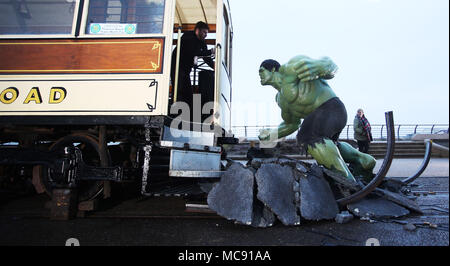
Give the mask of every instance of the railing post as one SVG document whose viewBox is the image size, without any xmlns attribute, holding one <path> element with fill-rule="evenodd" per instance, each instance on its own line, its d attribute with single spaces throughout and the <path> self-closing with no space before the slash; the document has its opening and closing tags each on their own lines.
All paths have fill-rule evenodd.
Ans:
<svg viewBox="0 0 450 266">
<path fill-rule="evenodd" d="M 449 131 L 448 124 L 404 124 L 402 125 L 397 125 L 396 129 L 394 127 L 394 132 L 396 131 L 397 135 L 398 135 L 397 140 L 401 140 L 402 138 L 401 134 L 402 126 L 407 126 L 404 133 L 407 134 L 411 134 L 413 131 L 413 134 L 425 134 L 426 127 L 431 127 L 429 129 L 431 134 L 433 134 L 436 128 L 436 132 L 439 132 L 441 127 L 443 128 L 442 131 L 445 131 L 445 127 L 447 127 L 447 132 Z M 258 129 L 272 128 L 277 126 L 266 125 L 262 126 L 249 126 L 244 125 L 240 126 L 231 126 L 237 132 L 238 130 L 241 137 L 242 135 L 240 129 L 244 129 L 243 135 L 247 138 L 253 136 L 254 130 L 258 131 Z M 352 139 L 350 129 L 354 124 L 349 124 L 345 126 L 347 127 L 346 132 L 342 131 L 339 137 L 345 140 L 345 133 L 347 140 Z M 378 126 L 380 126 L 380 136 L 374 135 L 374 139 L 379 139 L 383 140 L 384 136 L 383 132 L 386 128 L 385 125 L 372 125 L 372 130 L 376 131 Z M 419 130 L 419 127 L 424 127 L 423 129 Z M 414 127 L 414 130 L 411 128 Z"/>
</svg>

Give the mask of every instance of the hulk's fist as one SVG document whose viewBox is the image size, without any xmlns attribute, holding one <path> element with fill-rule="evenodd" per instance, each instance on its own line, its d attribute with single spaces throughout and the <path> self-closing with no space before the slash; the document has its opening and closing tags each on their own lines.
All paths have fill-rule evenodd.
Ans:
<svg viewBox="0 0 450 266">
<path fill-rule="evenodd" d="M 297 61 L 293 66 L 293 69 L 297 74 L 298 79 L 302 82 L 305 82 L 315 80 L 321 78 L 329 79 L 334 77 L 334 75 L 338 67 L 327 57 L 317 60 L 312 59 L 310 58 L 304 57 Z"/>
<path fill-rule="evenodd" d="M 270 130 L 268 129 L 261 129 L 260 131 L 260 135 L 258 137 L 261 141 L 265 141 L 270 139 Z"/>
</svg>

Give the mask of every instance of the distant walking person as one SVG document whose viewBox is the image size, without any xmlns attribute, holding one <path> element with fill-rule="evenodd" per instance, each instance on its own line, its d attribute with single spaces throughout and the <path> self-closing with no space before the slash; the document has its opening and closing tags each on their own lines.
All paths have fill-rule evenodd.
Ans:
<svg viewBox="0 0 450 266">
<path fill-rule="evenodd" d="M 364 114 L 364 112 L 362 109 L 358 109 L 354 121 L 354 138 L 357 140 L 359 151 L 364 153 L 368 153 L 370 142 L 373 141 L 371 130 L 371 126 Z"/>
</svg>

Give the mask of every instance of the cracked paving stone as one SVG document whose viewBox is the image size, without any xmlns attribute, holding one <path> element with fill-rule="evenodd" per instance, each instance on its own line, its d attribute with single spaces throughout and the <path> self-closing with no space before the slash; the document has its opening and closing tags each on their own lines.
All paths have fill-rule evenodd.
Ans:
<svg viewBox="0 0 450 266">
<path fill-rule="evenodd" d="M 348 204 L 347 207 L 350 212 L 359 217 L 363 217 L 380 219 L 395 218 L 399 217 L 404 216 L 410 213 L 407 209 L 395 203 L 383 198 L 366 198 L 354 203 Z"/>
<path fill-rule="evenodd" d="M 208 195 L 207 201 L 210 209 L 214 210 L 217 214 L 230 220 L 234 220 L 243 224 L 249 225 L 252 223 L 254 196 L 254 175 L 252 171 L 246 168 L 241 163 L 233 163 L 222 176 L 220 182 L 214 186 Z"/>
<path fill-rule="evenodd" d="M 303 173 L 307 173 L 308 170 L 307 169 L 303 164 L 299 163 L 296 164 L 296 168 L 299 172 Z"/>
<path fill-rule="evenodd" d="M 327 181 L 323 177 L 322 173 L 313 167 L 307 176 L 300 177 L 300 212 L 302 217 L 308 220 L 334 219 L 339 212 L 339 208 L 332 191 Z"/>
<path fill-rule="evenodd" d="M 260 201 L 258 199 L 254 199 L 254 203 L 252 221 L 252 226 L 255 227 L 265 228 L 270 227 L 275 223 L 276 219 L 276 218 L 273 212 L 268 208 Z"/>
<path fill-rule="evenodd" d="M 294 201 L 293 183 L 294 181 L 293 170 L 288 166 L 283 166 L 276 164 L 262 164 L 256 174 L 257 187 L 258 189 L 257 198 L 267 206 L 278 218 L 284 225 L 300 225 L 300 217 L 297 213 Z"/>
<path fill-rule="evenodd" d="M 326 176 L 327 177 L 335 181 L 336 183 L 341 185 L 348 189 L 355 192 L 363 188 L 356 182 L 352 181 L 341 175 L 325 168 L 322 168 L 322 169 Z"/>
<path fill-rule="evenodd" d="M 375 193 L 381 196 L 386 199 L 391 201 L 406 208 L 416 212 L 420 214 L 423 214 L 423 212 L 419 205 L 417 203 L 398 193 L 396 193 L 386 190 L 378 188 L 376 188 Z"/>
</svg>

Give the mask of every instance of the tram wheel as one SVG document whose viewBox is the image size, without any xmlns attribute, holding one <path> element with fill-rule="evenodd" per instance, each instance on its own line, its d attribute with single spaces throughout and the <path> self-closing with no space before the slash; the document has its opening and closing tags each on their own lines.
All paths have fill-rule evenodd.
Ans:
<svg viewBox="0 0 450 266">
<path fill-rule="evenodd" d="M 85 134 L 72 134 L 59 139 L 49 147 L 50 151 L 59 152 L 63 153 L 65 147 L 71 146 L 79 148 L 82 153 L 84 162 L 88 165 L 93 166 L 99 166 L 106 167 L 111 165 L 111 159 L 107 149 L 101 150 L 99 142 L 97 138 L 91 135 Z M 81 181 L 77 187 L 78 197 L 78 201 L 84 201 L 96 198 L 103 190 L 103 181 Z M 44 185 L 46 193 L 50 196 L 52 196 L 52 175 L 51 170 L 47 167 L 42 167 L 41 181 Z"/>
</svg>

